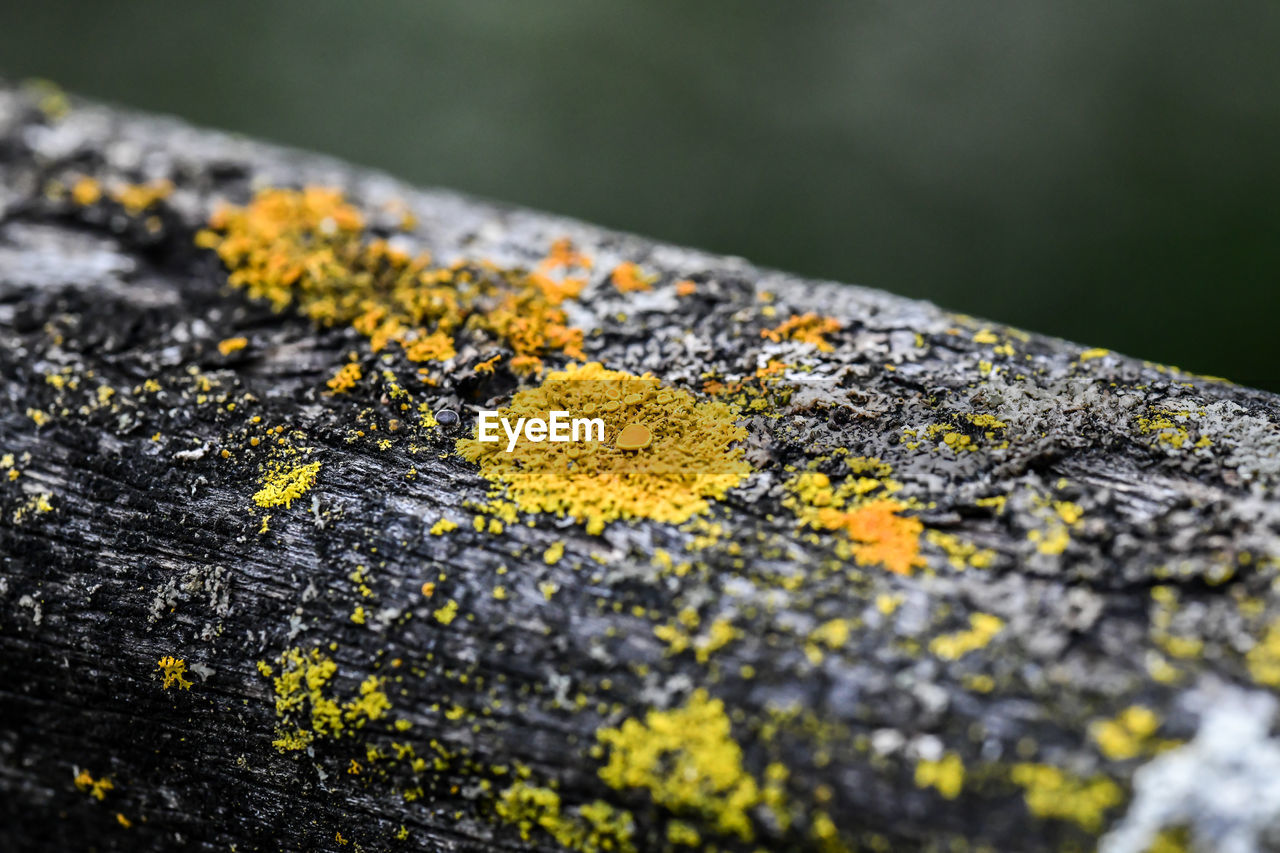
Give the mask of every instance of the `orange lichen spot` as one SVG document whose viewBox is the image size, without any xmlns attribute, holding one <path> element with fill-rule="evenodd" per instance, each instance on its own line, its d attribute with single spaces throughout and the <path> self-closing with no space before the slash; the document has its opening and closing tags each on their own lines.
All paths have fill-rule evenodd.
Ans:
<svg viewBox="0 0 1280 853">
<path fill-rule="evenodd" d="M 652 431 L 646 426 L 642 424 L 627 424 L 619 433 L 614 445 L 621 450 L 639 450 L 648 447 L 652 442 L 653 438 Z"/>
<path fill-rule="evenodd" d="M 485 374 L 492 375 L 495 369 L 494 365 L 501 359 L 501 355 L 495 355 L 487 360 L 477 363 L 473 370 L 477 375 L 481 375 Z"/>
<path fill-rule="evenodd" d="M 235 337 L 221 340 L 216 347 L 221 355 L 226 356 L 243 349 L 247 346 L 248 342 L 247 338 L 243 337 Z"/>
<path fill-rule="evenodd" d="M 322 464 L 317 462 L 289 467 L 275 462 L 262 482 L 262 487 L 252 498 L 259 507 L 268 508 L 283 505 L 287 507 L 295 500 L 311 489 Z"/>
<path fill-rule="evenodd" d="M 140 214 L 153 205 L 169 197 L 172 193 L 174 188 L 172 182 L 166 179 L 162 179 L 142 184 L 126 184 L 112 191 L 112 198 L 121 204 L 131 216 Z"/>
<path fill-rule="evenodd" d="M 116 815 L 116 820 L 122 827 L 127 829 L 132 827 L 132 821 L 126 817 L 123 813 L 117 812 Z"/>
<path fill-rule="evenodd" d="M 177 659 L 170 655 L 160 659 L 157 664 L 162 673 L 162 689 L 168 689 L 176 683 L 180 689 L 189 690 L 193 683 L 185 677 L 187 669 L 184 659 Z"/>
<path fill-rule="evenodd" d="M 677 296 L 682 297 L 686 297 L 694 295 L 697 291 L 697 285 L 694 281 L 687 279 L 683 279 L 676 282 L 674 286 Z"/>
<path fill-rule="evenodd" d="M 659 276 L 645 273 L 640 266 L 633 262 L 623 262 L 616 266 L 610 274 L 610 279 L 615 288 L 620 292 L 625 293 L 651 290 L 653 283 L 657 281 Z"/>
<path fill-rule="evenodd" d="M 354 387 L 363 376 L 360 366 L 356 363 L 350 362 L 341 367 L 326 383 L 327 387 L 335 394 L 347 391 Z"/>
<path fill-rule="evenodd" d="M 73 781 L 77 789 L 100 801 L 104 800 L 106 793 L 114 789 L 114 784 L 105 776 L 95 780 L 88 770 L 80 770 Z"/>
<path fill-rule="evenodd" d="M 562 303 L 580 293 L 583 282 L 462 261 L 446 267 L 433 266 L 429 254 L 413 256 L 367 234 L 363 217 L 337 190 L 309 187 L 303 190 L 271 189 L 260 191 L 246 207 L 219 207 L 196 239 L 198 245 L 215 250 L 229 270 L 231 286 L 244 288 L 251 298 L 269 300 L 276 311 L 293 305 L 320 325 L 348 324 L 369 339 L 370 348 L 376 352 L 393 343 L 399 345 L 411 361 L 442 361 L 455 357 L 457 334 L 483 334 L 509 346 L 514 353 L 512 368 L 534 373 L 541 369 L 541 357 L 554 352 L 582 359 L 582 330 L 569 327 Z"/>
<path fill-rule="evenodd" d="M 73 201 L 80 206 L 89 206 L 99 201 L 102 195 L 101 185 L 94 179 L 87 177 L 81 177 L 73 185 L 71 191 Z"/>
<path fill-rule="evenodd" d="M 818 524 L 828 529 L 843 529 L 856 546 L 854 552 L 859 565 L 882 564 L 893 573 L 910 574 L 913 568 L 925 565 L 925 561 L 919 552 L 919 542 L 923 527 L 920 520 L 900 515 L 905 508 L 901 503 L 890 499 L 880 499 L 846 512 L 827 507 L 818 512 Z"/>
<path fill-rule="evenodd" d="M 823 352 L 830 352 L 834 349 L 825 336 L 840 330 L 841 324 L 837 319 L 810 312 L 802 315 L 794 315 L 773 329 L 761 330 L 761 337 L 776 342 L 792 340 L 810 344 Z"/>
<path fill-rule="evenodd" d="M 463 457 L 477 464 L 483 476 L 501 487 L 518 510 L 566 515 L 585 523 L 589 533 L 599 533 L 610 520 L 640 518 L 677 524 L 707 510 L 709 500 L 719 500 L 751 472 L 736 444 L 747 436 L 735 407 L 720 401 L 700 401 L 687 391 L 665 388 L 651 375 L 637 376 L 592 363 L 550 373 L 539 387 L 521 390 L 498 415 L 514 425 L 520 418 L 548 419 L 553 411 L 603 421 L 605 441 L 595 441 L 590 426 L 578 441 L 535 441 L 522 434 L 508 453 L 507 441 L 481 442 L 478 437 L 458 440 L 457 449 Z M 627 424 L 648 424 L 652 434 L 648 452 L 641 454 L 618 448 L 618 437 Z"/>
<path fill-rule="evenodd" d="M 553 242 L 547 256 L 539 263 L 539 270 L 554 270 L 558 268 L 573 268 L 590 269 L 593 264 L 592 260 L 584 254 L 577 251 L 568 237 L 558 239 Z"/>
</svg>

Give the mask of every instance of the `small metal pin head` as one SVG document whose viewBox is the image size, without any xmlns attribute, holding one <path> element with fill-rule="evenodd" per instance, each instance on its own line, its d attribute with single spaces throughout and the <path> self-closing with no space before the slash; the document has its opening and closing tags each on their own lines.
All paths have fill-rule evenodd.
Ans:
<svg viewBox="0 0 1280 853">
<path fill-rule="evenodd" d="M 444 427 L 451 427 L 456 425 L 459 421 L 459 415 L 451 409 L 444 409 L 434 414 L 438 424 Z"/>
</svg>

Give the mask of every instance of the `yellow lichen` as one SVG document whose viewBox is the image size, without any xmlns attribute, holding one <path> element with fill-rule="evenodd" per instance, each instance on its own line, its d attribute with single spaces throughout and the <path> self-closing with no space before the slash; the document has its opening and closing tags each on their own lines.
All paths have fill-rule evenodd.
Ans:
<svg viewBox="0 0 1280 853">
<path fill-rule="evenodd" d="M 935 761 L 923 760 L 918 761 L 915 770 L 915 785 L 920 788 L 933 787 L 946 799 L 955 799 L 961 792 L 965 775 L 964 765 L 956 753 L 947 753 L 940 759 Z"/>
<path fill-rule="evenodd" d="M 1142 753 L 1147 742 L 1159 727 L 1159 719 L 1154 712 L 1143 706 L 1134 705 L 1126 708 L 1113 719 L 1099 721 L 1090 726 L 1090 735 L 1104 755 L 1114 760 L 1126 760 L 1137 756 Z"/>
<path fill-rule="evenodd" d="M 523 840 L 530 841 L 534 828 L 541 828 L 565 848 L 584 853 L 633 853 L 636 849 L 632 841 L 635 830 L 633 815 L 598 800 L 572 810 L 564 810 L 558 793 L 551 788 L 534 786 L 518 780 L 502 792 L 495 809 L 501 819 L 518 828 Z"/>
<path fill-rule="evenodd" d="M 181 689 L 189 690 L 193 683 L 185 678 L 186 666 L 184 659 L 177 659 L 170 655 L 160 659 L 157 664 L 162 672 L 162 689 L 168 689 L 176 683 Z"/>
<path fill-rule="evenodd" d="M 511 453 L 506 451 L 507 441 L 489 442 L 462 438 L 457 444 L 461 456 L 477 464 L 482 475 L 503 488 L 519 510 L 566 515 L 584 523 L 590 533 L 600 533 L 606 523 L 617 519 L 642 518 L 678 524 L 707 509 L 709 500 L 720 499 L 751 471 L 735 444 L 746 436 L 734 407 L 719 401 L 700 402 L 687 391 L 664 388 L 651 375 L 637 376 L 591 363 L 550 373 L 541 386 L 520 391 L 498 414 L 512 423 L 523 417 L 547 419 L 552 411 L 566 411 L 577 417 L 603 419 L 605 426 L 605 441 L 533 442 L 522 434 Z M 615 447 L 617 433 L 631 423 L 645 423 L 653 432 L 653 441 L 642 453 Z"/>
<path fill-rule="evenodd" d="M 1024 799 L 1029 810 L 1039 817 L 1071 821 L 1089 833 L 1096 833 L 1101 829 L 1104 813 L 1122 802 L 1122 791 L 1116 783 L 1104 776 L 1081 779 L 1052 766 L 1040 764 L 1023 763 L 1013 766 L 1011 776 L 1013 781 L 1024 789 Z"/>
<path fill-rule="evenodd" d="M 956 660 L 971 652 L 985 647 L 1002 629 L 1004 624 L 1001 619 L 991 614 L 983 613 L 970 614 L 970 629 L 936 637 L 930 643 L 929 648 L 932 653 L 946 660 Z"/>
<path fill-rule="evenodd" d="M 450 599 L 441 607 L 434 610 L 433 614 L 435 619 L 442 625 L 449 625 L 456 617 L 458 610 L 458 604 L 456 600 Z"/>
<path fill-rule="evenodd" d="M 326 695 L 326 687 L 337 673 L 337 663 L 318 649 L 307 652 L 295 647 L 285 651 L 277 658 L 281 673 L 273 679 L 277 719 L 276 738 L 272 744 L 281 752 L 305 749 L 317 738 L 334 737 L 362 727 L 369 721 L 381 719 L 390 708 L 390 703 L 382 688 L 382 678 L 370 675 L 361 683 L 358 694 L 344 701 L 332 695 Z"/>
<path fill-rule="evenodd" d="M 253 499 L 258 506 L 265 508 L 283 505 L 287 507 L 312 488 L 322 463 L 317 462 L 289 467 L 277 464 L 269 472 L 262 482 L 262 488 L 254 494 Z"/>
<path fill-rule="evenodd" d="M 625 720 L 620 727 L 599 730 L 596 737 L 609 748 L 608 763 L 598 773 L 604 782 L 617 790 L 638 789 L 647 790 L 655 803 L 677 814 L 694 814 L 710 822 L 717 832 L 749 841 L 755 836 L 749 813 L 761 800 L 761 790 L 753 777 L 744 770 L 742 750 L 731 735 L 729 718 L 721 701 L 698 689 L 683 706 L 666 711 L 650 710 L 642 723 L 634 718 Z"/>
<path fill-rule="evenodd" d="M 269 300 L 277 311 L 293 305 L 321 325 L 347 324 L 368 338 L 374 352 L 396 342 L 411 361 L 447 360 L 455 355 L 456 337 L 466 329 L 486 334 L 508 345 L 515 353 L 510 366 L 518 372 L 539 372 L 542 356 L 556 351 L 581 359 L 582 331 L 569 327 L 562 302 L 577 296 L 585 282 L 552 277 L 546 267 L 534 273 L 501 270 L 487 264 L 461 262 L 447 267 L 434 267 L 428 255 L 411 256 L 385 241 L 367 236 L 363 215 L 336 190 L 309 186 L 304 190 L 265 189 L 245 207 L 223 206 L 212 215 L 208 228 L 197 235 L 198 245 L 215 250 L 229 270 L 231 286 L 244 288 L 252 298 Z"/>
<path fill-rule="evenodd" d="M 432 535 L 440 536 L 447 532 L 457 529 L 457 523 L 447 518 L 440 518 L 434 523 L 429 532 Z"/>
<path fill-rule="evenodd" d="M 100 801 L 105 799 L 106 793 L 114 789 L 114 784 L 105 776 L 95 780 L 88 770 L 81 770 L 74 779 L 74 783 L 77 789 Z"/>
<path fill-rule="evenodd" d="M 793 340 L 813 345 L 821 352 L 830 352 L 834 349 L 825 336 L 840 330 L 841 326 L 840 322 L 834 318 L 811 312 L 793 316 L 774 328 L 761 330 L 761 336 L 775 342 L 786 340 Z"/>
</svg>

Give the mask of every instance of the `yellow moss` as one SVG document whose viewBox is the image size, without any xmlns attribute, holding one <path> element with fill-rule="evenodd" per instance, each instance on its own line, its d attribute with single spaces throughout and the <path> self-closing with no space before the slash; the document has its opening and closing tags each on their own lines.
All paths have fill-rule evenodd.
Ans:
<svg viewBox="0 0 1280 853">
<path fill-rule="evenodd" d="M 157 664 L 162 672 L 162 689 L 168 689 L 176 683 L 180 689 L 189 690 L 193 683 L 185 678 L 186 666 L 184 659 L 177 659 L 170 655 L 160 659 Z"/>
<path fill-rule="evenodd" d="M 929 649 L 934 655 L 947 660 L 956 660 L 971 652 L 985 647 L 1003 628 L 1004 622 L 994 615 L 985 613 L 975 613 L 970 616 L 970 629 L 936 637 L 930 642 Z"/>
<path fill-rule="evenodd" d="M 1104 755 L 1114 760 L 1126 760 L 1137 756 L 1142 753 L 1148 741 L 1158 728 L 1159 720 L 1155 713 L 1146 707 L 1134 705 L 1126 708 L 1113 719 L 1099 721 L 1090 726 L 1090 735 Z"/>
<path fill-rule="evenodd" d="M 936 761 L 918 760 L 915 770 L 915 785 L 920 788 L 933 787 L 946 799 L 955 799 L 962 791 L 965 774 L 964 764 L 956 753 L 946 753 L 942 759 Z"/>
<path fill-rule="evenodd" d="M 234 337 L 225 339 L 219 342 L 217 346 L 218 351 L 225 357 L 237 351 L 244 349 L 248 344 L 247 338 L 243 337 Z"/>
<path fill-rule="evenodd" d="M 253 499 L 258 506 L 265 508 L 283 505 L 287 507 L 295 500 L 311 489 L 322 464 L 318 462 L 289 467 L 277 464 L 269 472 L 262 482 L 262 488 L 254 494 Z"/>
<path fill-rule="evenodd" d="M 749 813 L 761 800 L 761 791 L 755 780 L 744 770 L 742 751 L 732 737 L 729 719 L 722 702 L 699 689 L 680 707 L 667 711 L 650 710 L 642 723 L 634 718 L 625 720 L 620 727 L 598 730 L 597 739 L 609 748 L 608 763 L 598 773 L 604 782 L 617 790 L 639 789 L 648 791 L 655 803 L 677 814 L 695 814 L 709 821 L 718 832 L 749 841 L 755 836 Z"/>
<path fill-rule="evenodd" d="M 739 448 L 732 446 L 747 434 L 737 423 L 738 410 L 722 401 L 699 402 L 687 391 L 664 388 L 651 375 L 637 376 L 591 363 L 550 373 L 541 386 L 520 391 L 499 414 L 513 423 L 520 417 L 548 418 L 551 411 L 568 411 L 574 417 L 601 418 L 605 423 L 605 442 L 532 442 L 521 436 L 512 453 L 506 453 L 506 441 L 484 443 L 474 439 L 460 439 L 457 446 L 461 456 L 477 464 L 483 476 L 502 487 L 520 511 L 563 514 L 585 523 L 589 533 L 600 533 L 606 523 L 619 519 L 642 518 L 678 524 L 707 509 L 709 500 L 721 498 L 751 471 Z M 651 445 L 640 453 L 616 448 L 616 435 L 630 423 L 647 423 L 655 434 Z"/>
<path fill-rule="evenodd" d="M 92 777 L 88 770 L 81 770 L 75 778 L 74 783 L 77 789 L 100 801 L 104 800 L 106 793 L 114 789 L 114 785 L 108 777 L 104 776 L 96 780 Z"/>
<path fill-rule="evenodd" d="M 801 315 L 794 315 L 773 329 L 762 330 L 761 336 L 776 343 L 785 340 L 793 340 L 814 345 L 820 352 L 831 352 L 834 348 L 825 336 L 840 330 L 841 324 L 837 319 L 811 312 Z"/>
<path fill-rule="evenodd" d="M 1116 783 L 1102 775 L 1083 780 L 1050 765 L 1023 763 L 1012 767 L 1012 780 L 1024 790 L 1024 799 L 1029 810 L 1038 817 L 1071 821 L 1089 833 L 1096 833 L 1101 829 L 1104 813 L 1122 802 L 1122 791 Z"/>
<path fill-rule="evenodd" d="M 337 190 L 309 186 L 304 190 L 264 189 L 245 207 L 223 207 L 213 213 L 208 228 L 197 235 L 197 245 L 215 250 L 230 271 L 229 283 L 246 290 L 251 298 L 269 300 L 277 311 L 293 305 L 321 325 L 347 324 L 366 337 L 375 353 L 395 342 L 412 361 L 445 360 L 455 356 L 455 336 L 465 328 L 485 333 L 508 345 L 516 353 L 510 364 L 515 371 L 540 371 L 542 355 L 559 352 L 581 359 L 582 331 L 568 326 L 563 301 L 577 296 L 585 282 L 577 279 L 556 279 L 546 268 L 534 273 L 496 269 L 493 265 L 462 263 L 436 268 L 428 255 L 412 256 L 366 234 L 364 218 Z"/>
</svg>

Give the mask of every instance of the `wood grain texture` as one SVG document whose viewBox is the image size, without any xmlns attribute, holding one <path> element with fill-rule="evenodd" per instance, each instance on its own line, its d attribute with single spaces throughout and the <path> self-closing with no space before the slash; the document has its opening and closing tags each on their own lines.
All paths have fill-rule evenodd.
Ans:
<svg viewBox="0 0 1280 853">
<path fill-rule="evenodd" d="M 19 87 L 0 87 L 0 458 L 0 758 L 0 829 L 6 850 L 467 850 L 592 849 L 699 849 L 1086 850 L 1124 821 L 1111 850 L 1143 849 L 1154 826 L 1164 842 L 1213 849 L 1229 837 L 1263 848 L 1279 807 L 1250 775 L 1269 749 L 1270 692 L 1280 683 L 1280 606 L 1273 591 L 1280 559 L 1280 411 L 1276 396 L 956 315 L 876 291 L 808 280 L 555 217 L 412 187 L 338 162 L 77 100 L 65 114 Z M 454 451 L 479 406 L 508 402 L 520 378 L 473 369 L 501 347 L 464 344 L 433 387 L 397 352 L 371 353 L 365 336 L 248 299 L 194 238 L 219 200 L 243 205 L 259 187 L 339 186 L 376 226 L 397 201 L 418 220 L 398 241 L 443 263 L 483 258 L 505 269 L 531 268 L 564 236 L 596 261 L 588 288 L 569 308 L 590 360 L 702 393 L 709 378 L 730 382 L 782 361 L 794 387 L 745 414 L 751 476 L 694 522 L 615 521 L 593 536 L 575 519 L 525 513 L 492 533 L 491 484 Z M 854 560 L 842 531 L 800 527 L 792 482 L 812 462 L 836 483 L 857 476 L 847 457 L 880 459 L 879 479 L 921 524 L 921 565 L 905 575 Z M 295 648 L 337 664 L 320 691 L 345 703 L 370 676 L 381 680 L 391 711 L 296 751 L 278 751 L 277 692 L 258 667 Z M 619 746 L 598 735 L 630 720 L 652 739 L 664 719 L 690 740 L 649 767 L 654 783 L 609 785 L 601 772 Z M 321 463 L 313 488 L 288 508 L 255 506 L 270 449 L 283 441 Z M 63 192 L 84 176 L 103 186 L 169 179 L 173 194 L 136 214 L 108 199 L 84 206 Z M 400 375 L 414 402 L 462 414 L 457 428 L 388 430 L 399 411 L 380 370 Z M 1234 782 L 1258 792 L 1249 817 L 1167 781 L 1177 758 L 1212 792 Z M 829 351 L 760 333 L 808 311 L 837 319 Z M 650 292 L 618 293 L 606 272 L 626 260 L 659 277 Z M 368 380 L 331 395 L 325 383 L 353 352 Z M 513 790 L 554 792 L 558 805 L 516 814 Z M 192 687 L 163 689 L 159 659 L 183 659 Z M 680 792 L 679 773 L 719 770 L 734 780 Z M 608 828 L 591 822 L 595 802 L 612 808 Z M 98 799 L 79 773 L 113 784 Z M 451 600 L 458 615 L 446 625 L 434 613 Z M 676 625 L 686 648 L 654 631 Z M 718 699 L 723 711 L 681 716 Z M 432 535 L 441 517 L 459 528 Z"/>
</svg>

